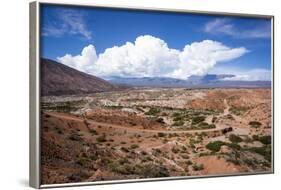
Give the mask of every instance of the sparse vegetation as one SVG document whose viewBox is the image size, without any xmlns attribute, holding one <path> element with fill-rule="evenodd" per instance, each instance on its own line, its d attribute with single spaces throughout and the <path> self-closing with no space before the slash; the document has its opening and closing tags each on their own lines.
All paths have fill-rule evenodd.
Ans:
<svg viewBox="0 0 281 190">
<path fill-rule="evenodd" d="M 134 90 L 95 93 L 93 98 L 91 94 L 87 95 L 87 109 L 79 104 L 71 102 L 79 96 L 63 96 L 50 98 L 50 102 L 44 105 L 47 111 L 42 111 L 42 166 L 53 175 L 44 175 L 45 180 L 54 181 L 54 177 L 60 183 L 79 180 L 86 181 L 94 180 L 121 179 L 176 176 L 199 175 L 217 172 L 216 167 L 221 167 L 222 173 L 229 173 L 253 171 L 265 172 L 271 170 L 271 139 L 270 132 L 271 128 L 270 117 L 269 91 L 262 89 L 199 89 L 186 91 L 182 89 L 165 88 L 161 89 L 150 88 L 146 89 L 138 88 Z M 262 98 L 257 101 L 247 96 L 253 91 Z M 237 107 L 251 105 L 248 112 L 239 111 Z M 68 107 L 63 114 L 56 111 L 56 107 L 60 108 L 64 106 Z M 182 100 L 190 101 L 183 105 Z M 71 116 L 76 119 L 64 119 Z M 230 106 L 230 114 L 226 114 Z M 62 167 L 60 171 L 53 169 Z M 241 96 L 244 101 L 238 101 Z M 64 98 L 69 103 L 63 103 Z M 248 95 L 243 96 L 244 90 Z M 230 99 L 234 95 L 237 99 Z M 76 112 L 72 113 L 71 108 Z M 257 111 L 258 115 L 254 115 Z"/>
</svg>

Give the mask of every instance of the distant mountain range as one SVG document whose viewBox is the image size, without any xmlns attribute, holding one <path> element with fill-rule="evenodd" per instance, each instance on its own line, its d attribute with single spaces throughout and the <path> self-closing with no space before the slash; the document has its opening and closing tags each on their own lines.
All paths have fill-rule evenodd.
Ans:
<svg viewBox="0 0 281 190">
<path fill-rule="evenodd" d="M 45 96 L 48 95 L 61 95 L 82 94 L 109 91 L 118 90 L 119 86 L 112 84 L 109 82 L 100 78 L 84 73 L 52 60 L 42 58 L 40 63 L 41 69 L 41 95 Z"/>
<path fill-rule="evenodd" d="M 237 87 L 253 88 L 258 87 L 271 87 L 271 81 L 240 81 L 222 80 L 222 79 L 234 77 L 236 75 L 222 75 L 208 74 L 204 76 L 191 76 L 186 80 L 177 79 L 173 78 L 157 77 L 128 78 L 116 77 L 110 77 L 105 80 L 101 78 L 88 74 L 84 73 L 52 60 L 48 59 L 41 58 L 41 95 L 45 96 L 56 95 L 86 94 L 100 92 L 112 91 L 121 90 L 125 88 L 132 87 L 173 87 L 196 88 L 209 88 L 222 87 L 226 88 Z"/>
<path fill-rule="evenodd" d="M 243 81 L 229 80 L 229 78 L 235 77 L 235 75 L 225 74 L 215 75 L 217 74 L 208 74 L 204 76 L 198 76 L 194 75 L 185 80 L 163 77 L 151 77 L 133 78 L 111 77 L 107 79 L 110 82 L 116 84 L 121 84 L 130 86 L 147 87 L 173 87 L 200 88 L 224 87 L 247 87 L 251 88 L 260 87 L 270 87 L 271 85 L 271 81 Z M 228 78 L 228 80 L 222 80 L 225 79 Z"/>
</svg>

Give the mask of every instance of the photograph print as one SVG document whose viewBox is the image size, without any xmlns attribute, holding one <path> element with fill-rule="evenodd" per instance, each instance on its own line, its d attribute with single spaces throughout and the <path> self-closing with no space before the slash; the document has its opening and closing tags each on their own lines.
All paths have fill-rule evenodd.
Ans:
<svg viewBox="0 0 281 190">
<path fill-rule="evenodd" d="M 272 93 L 273 89 L 272 24 L 272 17 L 263 17 L 182 12 L 83 6 L 74 6 L 54 4 L 40 4 L 40 180 L 42 185 L 90 182 L 119 182 L 132 180 L 185 178 L 273 173 L 272 147 L 273 125 Z"/>
</svg>

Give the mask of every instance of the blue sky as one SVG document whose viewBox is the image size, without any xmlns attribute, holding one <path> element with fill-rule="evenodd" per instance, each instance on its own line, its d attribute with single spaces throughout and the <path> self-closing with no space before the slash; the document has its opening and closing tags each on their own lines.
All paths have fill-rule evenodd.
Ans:
<svg viewBox="0 0 281 190">
<path fill-rule="evenodd" d="M 41 56 L 58 61 L 82 71 L 100 76 L 118 75 L 123 76 L 167 76 L 177 78 L 182 78 L 195 74 L 201 75 L 209 73 L 230 73 L 243 76 L 249 80 L 270 79 L 271 61 L 271 19 L 265 19 L 234 17 L 179 13 L 140 11 L 65 6 L 49 5 L 42 5 L 41 10 Z M 262 76 L 255 78 L 257 73 Z M 159 67 L 164 68 L 160 72 Z M 219 59 L 217 55 L 222 55 Z M 131 43 L 126 45 L 127 41 Z"/>
</svg>

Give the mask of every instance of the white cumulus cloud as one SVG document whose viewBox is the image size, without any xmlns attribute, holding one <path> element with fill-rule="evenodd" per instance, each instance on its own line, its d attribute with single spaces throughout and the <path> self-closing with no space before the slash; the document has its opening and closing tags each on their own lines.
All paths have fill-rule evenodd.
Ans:
<svg viewBox="0 0 281 190">
<path fill-rule="evenodd" d="M 66 55 L 62 57 L 57 57 L 58 61 L 68 66 L 83 72 L 90 73 L 92 72 L 94 65 L 97 60 L 97 56 L 95 48 L 93 45 L 89 45 L 85 47 L 84 47 L 80 55 L 73 56 L 69 54 L 66 54 Z"/>
<path fill-rule="evenodd" d="M 161 39 L 148 35 L 136 37 L 135 42 L 127 42 L 121 46 L 115 46 L 107 49 L 102 53 L 97 55 L 94 45 L 89 45 L 83 49 L 80 55 L 74 55 L 67 54 L 64 56 L 57 58 L 61 63 L 85 72 L 99 76 L 107 77 L 111 76 L 132 77 L 170 77 L 184 79 L 192 75 L 204 75 L 218 63 L 233 60 L 243 55 L 249 51 L 243 47 L 233 48 L 229 47 L 219 42 L 208 40 L 188 44 L 181 50 L 169 48 L 167 43 Z"/>
</svg>

